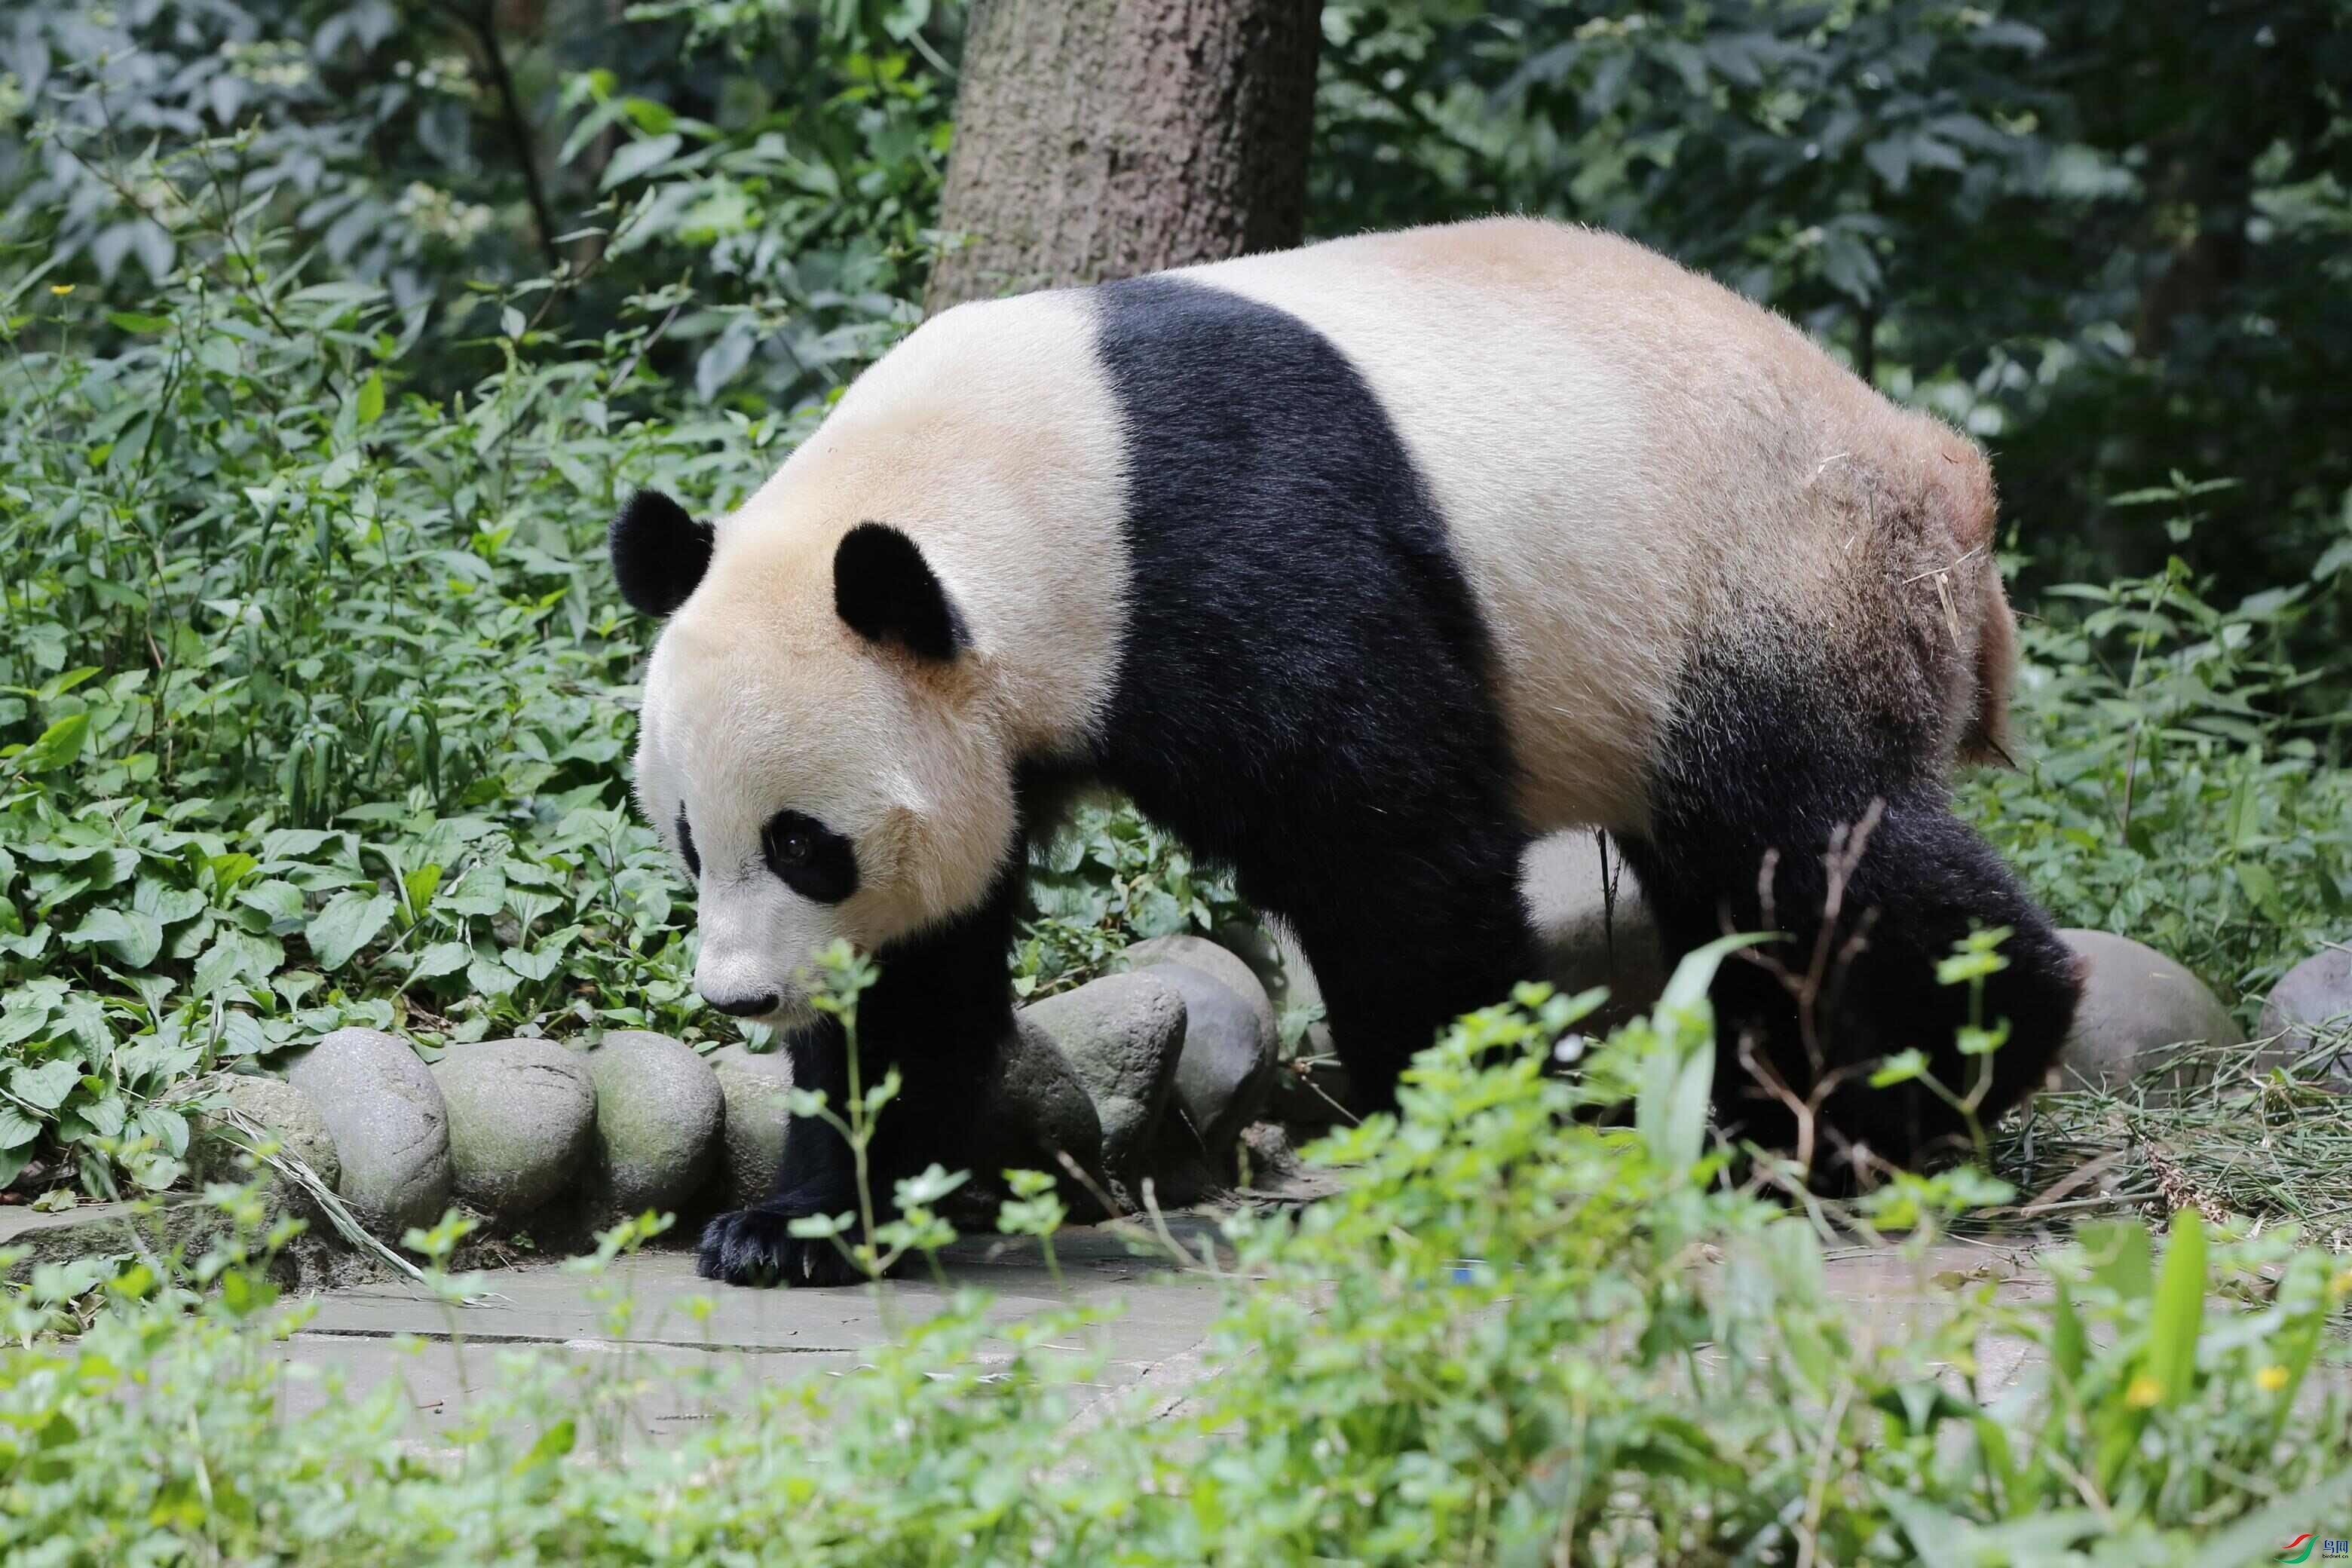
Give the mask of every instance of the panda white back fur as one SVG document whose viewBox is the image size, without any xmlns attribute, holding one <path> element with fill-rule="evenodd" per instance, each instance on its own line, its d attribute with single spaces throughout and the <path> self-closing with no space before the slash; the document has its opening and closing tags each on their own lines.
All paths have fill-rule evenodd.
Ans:
<svg viewBox="0 0 2352 1568">
<path fill-rule="evenodd" d="M 1533 836 L 1576 824 L 1615 832 L 1677 952 L 1729 929 L 1787 931 L 1786 970 L 1866 936 L 1831 992 L 1801 1009 L 1772 968 L 1734 963 L 1719 978 L 1719 1118 L 1748 1138 L 1805 1149 L 1832 1178 L 1875 1155 L 1916 1160 L 1959 1121 L 1928 1092 L 1866 1094 L 1856 1080 L 1882 1052 L 1917 1043 L 1990 1115 L 2035 1084 L 2072 1016 L 2076 982 L 2054 931 L 1943 795 L 1953 761 L 2000 748 L 2011 624 L 1990 559 L 1990 476 L 1971 442 L 1881 399 L 1777 318 L 1622 239 L 1508 218 L 1347 240 L 1098 287 L 960 307 L 926 324 L 857 381 L 820 429 L 714 536 L 661 497 L 640 496 L 614 525 L 614 565 L 631 602 L 667 619 L 647 673 L 637 790 L 698 878 L 705 997 L 790 1027 L 800 1081 L 837 1083 L 837 1050 L 801 1004 L 797 974 L 812 949 L 844 935 L 883 957 L 860 1033 L 908 1086 L 885 1127 L 882 1169 L 957 1162 L 972 1098 L 1010 1022 L 1004 968 L 1025 839 L 1070 788 L 1103 781 L 1237 873 L 1247 895 L 1288 920 L 1313 961 L 1360 1099 L 1375 1106 L 1445 1017 L 1496 998 L 1533 966 L 1516 874 Z M 836 1279 L 834 1254 L 788 1237 L 793 1216 L 847 1208 L 845 1150 L 808 1125 L 773 1202 L 711 1222 L 703 1268 L 734 1280 Z M 1932 962 L 1975 923 L 2013 930 L 1989 1001 L 2015 1028 L 1989 1080 L 1951 1046 L 1958 1004 L 1931 986 Z M 1868 840 L 1827 932 L 1825 853 L 1864 820 Z"/>
</svg>

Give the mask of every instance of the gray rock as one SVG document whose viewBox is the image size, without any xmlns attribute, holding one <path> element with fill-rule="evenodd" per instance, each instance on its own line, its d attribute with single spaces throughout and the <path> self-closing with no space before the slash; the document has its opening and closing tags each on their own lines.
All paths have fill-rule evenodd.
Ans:
<svg viewBox="0 0 2352 1568">
<path fill-rule="evenodd" d="M 724 1102 L 722 1160 L 730 1205 L 740 1207 L 772 1194 L 782 1165 L 791 1116 L 784 1100 L 793 1084 L 789 1054 L 781 1047 L 756 1054 L 736 1042 L 719 1047 L 704 1058 L 715 1074 Z"/>
<path fill-rule="evenodd" d="M 1603 985 L 1611 991 L 1601 1023 L 1622 1019 L 1647 1010 L 1662 993 L 1667 975 L 1656 924 L 1642 892 L 1612 843 L 1604 867 L 1599 844 L 1590 830 L 1546 836 L 1529 847 L 1522 864 L 1521 894 L 1538 943 L 1545 978 L 1568 994 Z"/>
<path fill-rule="evenodd" d="M 1100 1168 L 1117 1181 L 1127 1182 L 1139 1171 L 1170 1099 L 1186 1028 L 1185 999 L 1179 987 L 1153 973 L 1114 973 L 1024 1008 L 1019 1015 L 1017 1048 L 1004 1054 L 1020 1058 L 1023 1071 L 1002 1076 L 1006 1089 L 1025 1107 L 1024 1089 L 1037 1093 L 1037 1107 L 1067 1117 L 1066 1090 L 1056 1083 L 1046 1047 L 1058 1055 L 1090 1104 L 1099 1131 Z"/>
<path fill-rule="evenodd" d="M 287 1079 L 316 1106 L 331 1137 L 341 1168 L 334 1191 L 370 1231 L 396 1243 L 409 1227 L 437 1224 L 448 1203 L 453 1183 L 446 1106 L 430 1072 L 405 1041 L 382 1031 L 351 1026 L 332 1032 L 289 1065 Z"/>
<path fill-rule="evenodd" d="M 2245 1037 L 2228 1012 L 2201 982 L 2178 963 L 2137 942 L 2112 933 L 2069 929 L 2059 934 L 2087 966 L 2084 991 L 2073 1029 L 2062 1047 L 2055 1073 L 2058 1088 L 2114 1089 L 2147 1078 L 2160 1090 L 2178 1090 L 2207 1074 L 2194 1058 L 2200 1047 L 2243 1045 Z"/>
<path fill-rule="evenodd" d="M 1175 1109 L 1208 1159 L 1220 1169 L 1227 1163 L 1241 1130 L 1265 1113 L 1277 1068 L 1278 1037 L 1273 1004 L 1249 965 L 1235 954 L 1202 937 L 1181 935 L 1150 940 L 1133 945 L 1126 954 L 1130 970 L 1146 970 L 1174 984 L 1184 997 L 1187 1022 L 1174 1084 Z"/>
<path fill-rule="evenodd" d="M 2265 1003 L 2261 1019 L 2260 1035 L 2275 1042 L 2265 1051 L 2266 1058 L 2291 1065 L 2315 1056 L 2323 1047 L 2334 1048 L 2332 1054 L 2318 1054 L 2314 1063 L 2336 1078 L 2352 1079 L 2352 952 L 2338 946 L 2322 952 L 2298 964 L 2276 984 Z"/>
<path fill-rule="evenodd" d="M 645 1030 L 609 1032 L 585 1059 L 594 1088 L 600 1184 L 598 1205 L 610 1216 L 633 1215 L 647 1210 L 677 1212 L 688 1206 L 712 1172 L 720 1148 L 725 1103 L 716 1075 L 700 1056 L 680 1042 Z"/>
<path fill-rule="evenodd" d="M 341 1165 L 324 1116 L 305 1093 L 281 1079 L 219 1072 L 188 1083 L 171 1096 L 172 1100 L 202 1099 L 218 1102 L 220 1110 L 198 1113 L 194 1119 L 189 1154 L 190 1172 L 198 1182 L 244 1183 L 250 1175 L 237 1161 L 250 1142 L 247 1132 L 229 1123 L 226 1112 L 234 1111 L 261 1127 L 278 1145 L 280 1152 L 307 1163 L 332 1190 L 341 1180 Z M 313 1224 L 322 1217 L 299 1185 L 279 1180 L 280 1192 Z"/>
<path fill-rule="evenodd" d="M 1051 1033 L 1024 1012 L 1016 1015 L 1014 1035 L 1000 1047 L 992 1075 L 982 1092 L 982 1145 L 977 1153 L 977 1173 L 990 1177 L 1005 1165 L 1042 1168 L 1060 1173 L 1050 1153 L 1062 1152 L 1091 1176 L 1105 1180 L 1103 1122 L 1079 1074 Z"/>
<path fill-rule="evenodd" d="M 455 1193 L 463 1202 L 494 1217 L 510 1220 L 541 1208 L 572 1188 L 594 1146 L 595 1094 L 582 1058 L 551 1041 L 517 1038 L 455 1044 L 431 1071 L 447 1109 Z"/>
</svg>

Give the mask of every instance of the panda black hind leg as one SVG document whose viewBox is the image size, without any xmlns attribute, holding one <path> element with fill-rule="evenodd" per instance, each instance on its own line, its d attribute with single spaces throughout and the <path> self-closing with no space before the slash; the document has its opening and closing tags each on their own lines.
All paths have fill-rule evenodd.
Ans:
<svg viewBox="0 0 2352 1568">
<path fill-rule="evenodd" d="M 1764 658 L 1710 670 L 1705 697 L 1690 702 L 1654 774 L 1653 818 L 1645 833 L 1623 836 L 1622 848 L 1656 914 L 1669 962 L 1727 932 L 1780 931 L 1782 940 L 1724 960 L 1711 991 L 1717 1018 L 1717 1116 L 1727 1135 L 1809 1158 L 1813 1184 L 1831 1192 L 1864 1184 L 1881 1163 L 1914 1166 L 1968 1149 L 1969 1118 L 1986 1128 L 2041 1083 L 2074 1017 L 2080 987 L 2076 964 L 2051 921 L 1990 845 L 1954 814 L 1925 747 L 1900 724 L 1873 720 L 1865 700 L 1828 700 L 1826 683 L 1776 683 L 1757 675 L 1775 663 Z M 2006 927 L 2002 968 L 1984 980 L 1979 1004 L 1966 985 L 1939 985 L 1936 968 L 1972 930 Z M 1883 1059 L 1916 1047 L 1936 1081 L 1969 1106 L 1967 1114 L 1922 1080 L 1874 1090 L 1867 1079 Z M 1989 1056 L 1962 1054 L 1957 1041 L 1972 1015 L 1986 1027 L 2007 1024 L 2007 1040 Z"/>
</svg>

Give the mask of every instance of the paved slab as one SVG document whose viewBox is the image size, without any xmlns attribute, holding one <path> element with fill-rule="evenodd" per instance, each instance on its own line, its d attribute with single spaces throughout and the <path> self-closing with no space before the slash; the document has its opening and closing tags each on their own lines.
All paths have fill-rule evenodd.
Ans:
<svg viewBox="0 0 2352 1568">
<path fill-rule="evenodd" d="M 1179 1409 L 1205 1370 L 1206 1333 L 1223 1308 L 1220 1285 L 1205 1268 L 1179 1266 L 1161 1249 L 1144 1257 L 1121 1235 L 1081 1227 L 1057 1237 L 1058 1284 L 1033 1243 L 975 1239 L 960 1243 L 943 1258 L 946 1283 L 922 1277 L 889 1280 L 880 1289 L 751 1290 L 715 1286 L 696 1277 L 688 1252 L 645 1252 L 591 1277 L 550 1262 L 484 1275 L 491 1297 L 470 1306 L 447 1306 L 402 1284 L 373 1284 L 321 1292 L 307 1327 L 279 1349 L 289 1367 L 312 1369 L 289 1384 L 289 1409 L 312 1408 L 326 1396 L 316 1371 L 339 1367 L 349 1394 L 365 1394 L 395 1379 L 415 1415 L 412 1436 L 428 1444 L 500 1377 L 502 1352 L 529 1347 L 570 1362 L 622 1358 L 635 1370 L 714 1373 L 693 1386 L 676 1377 L 652 1376 L 635 1415 L 635 1438 L 656 1441 L 783 1379 L 842 1374 L 944 1305 L 955 1288 L 978 1288 L 992 1296 L 988 1320 L 1007 1327 L 1063 1305 L 1118 1306 L 1118 1314 L 1070 1350 L 1101 1354 L 1102 1369 L 1078 1394 L 1072 1420 L 1079 1429 L 1107 1417 L 1120 1394 L 1140 1389 L 1148 1409 L 1160 1415 Z M 1916 1258 L 1861 1247 L 1832 1250 L 1826 1267 L 1832 1295 L 1850 1306 L 1863 1342 L 1888 1342 L 1920 1333 L 1957 1291 L 1987 1281 L 2017 1300 L 2043 1289 L 2028 1250 L 2014 1245 L 1949 1242 Z M 1994 1387 L 2013 1384 L 2029 1365 L 2022 1343 L 1989 1342 L 1979 1348 L 1979 1373 Z M 1208 1218 L 1171 1220 L 1177 1241 L 1197 1254 L 1213 1228 Z"/>
<path fill-rule="evenodd" d="M 1916 1258 L 1894 1250 L 1864 1247 L 1831 1249 L 1824 1258 L 1829 1297 L 1848 1306 L 1858 1346 L 1898 1343 L 1932 1329 L 1954 1297 L 1987 1284 L 1993 1285 L 1997 1300 L 2012 1305 L 2047 1297 L 2051 1292 L 2046 1274 L 2034 1263 L 2032 1245 L 2013 1239 L 1949 1241 L 1924 1249 Z M 2028 1342 L 2002 1336 L 1985 1336 L 1976 1344 L 1979 1386 L 1987 1392 L 2015 1387 L 2042 1359 Z"/>
<path fill-rule="evenodd" d="M 499 1352 L 530 1346 L 568 1360 L 624 1356 L 646 1368 L 719 1370 L 713 1392 L 720 1406 L 750 1398 L 761 1385 L 782 1379 L 844 1373 L 944 1306 L 958 1288 L 989 1292 L 988 1321 L 1008 1326 L 1066 1305 L 1119 1307 L 1119 1313 L 1071 1352 L 1101 1353 L 1105 1366 L 1078 1402 L 1078 1419 L 1099 1418 L 1097 1407 L 1119 1391 L 1143 1384 L 1180 1394 L 1196 1374 L 1208 1329 L 1222 1309 L 1222 1289 L 1203 1268 L 1182 1268 L 1163 1256 L 1137 1256 L 1126 1239 L 1100 1230 L 1076 1229 L 1056 1238 L 1059 1284 L 1033 1243 L 971 1240 L 943 1254 L 945 1283 L 925 1277 L 891 1279 L 877 1289 L 753 1290 L 714 1285 L 697 1277 L 689 1252 L 643 1252 L 592 1277 L 548 1263 L 484 1275 L 490 1297 L 468 1306 L 446 1305 L 401 1283 L 372 1284 L 320 1293 L 311 1320 L 278 1352 L 289 1366 L 340 1367 L 348 1396 L 363 1396 L 396 1378 L 417 1417 L 412 1435 L 427 1441 L 500 1376 Z M 640 1436 L 701 1418 L 708 1407 L 677 1408 L 674 1379 L 656 1379 L 654 1398 L 638 1412 Z M 328 1395 L 316 1377 L 289 1384 L 288 1409 L 313 1408 Z M 1198 1219 L 1170 1223 L 1179 1240 L 1196 1249 L 1212 1227 Z"/>
</svg>

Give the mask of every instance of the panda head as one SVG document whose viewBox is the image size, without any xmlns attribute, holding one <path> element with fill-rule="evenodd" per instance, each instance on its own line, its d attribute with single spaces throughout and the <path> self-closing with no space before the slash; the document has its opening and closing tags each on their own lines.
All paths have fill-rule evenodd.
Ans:
<svg viewBox="0 0 2352 1568">
<path fill-rule="evenodd" d="M 635 609 L 664 621 L 646 677 L 635 773 L 638 803 L 697 881 L 701 946 L 695 984 L 714 1008 L 785 1027 L 806 1019 L 809 960 L 839 938 L 866 952 L 978 905 L 1000 871 L 1014 829 L 1012 762 L 982 695 L 982 659 L 959 605 L 913 538 L 884 521 L 783 518 L 767 499 L 719 531 L 696 521 L 667 496 L 637 494 L 613 522 L 609 544 L 620 589 Z"/>
</svg>

